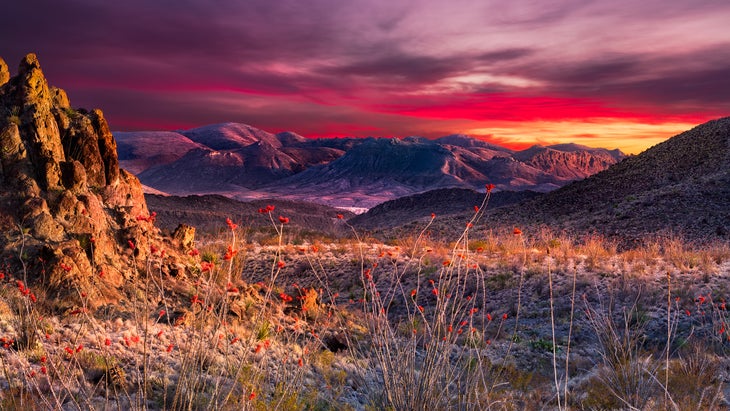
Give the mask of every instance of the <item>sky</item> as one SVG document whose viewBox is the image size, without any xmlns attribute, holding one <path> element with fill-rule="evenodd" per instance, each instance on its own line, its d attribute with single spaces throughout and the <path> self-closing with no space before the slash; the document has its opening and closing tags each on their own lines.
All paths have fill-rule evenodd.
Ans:
<svg viewBox="0 0 730 411">
<path fill-rule="evenodd" d="M 730 114 L 730 3 L 726 0 L 318 0 L 124 0 L 16 0 L 4 3 L 0 24 L 0 55 L 15 72 L 22 55 L 35 52 L 50 83 L 66 90 L 74 107 L 102 108 L 112 130 L 175 130 L 222 122 L 241 122 L 272 132 L 289 130 L 309 137 L 372 136 L 439 136 L 462 133 L 514 148 L 569 142 L 636 153 L 703 122 Z"/>
</svg>

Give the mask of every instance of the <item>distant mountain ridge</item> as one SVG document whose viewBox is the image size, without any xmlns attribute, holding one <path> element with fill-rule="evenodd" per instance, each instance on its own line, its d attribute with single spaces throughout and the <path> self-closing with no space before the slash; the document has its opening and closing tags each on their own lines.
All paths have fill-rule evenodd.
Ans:
<svg viewBox="0 0 730 411">
<path fill-rule="evenodd" d="M 121 164 L 136 173 L 144 185 L 173 195 L 206 194 L 221 194 L 242 200 L 271 197 L 310 201 L 336 206 L 369 208 L 388 200 L 441 188 L 483 189 L 485 183 L 495 184 L 497 190 L 528 190 L 547 192 L 600 171 L 626 157 L 619 151 L 573 145 L 535 146 L 527 150 L 515 151 L 463 135 L 451 135 L 432 140 L 421 137 L 391 138 L 331 138 L 309 139 L 290 132 L 274 134 L 244 124 L 223 123 L 172 132 L 118 132 L 114 134 L 119 146 Z"/>
</svg>

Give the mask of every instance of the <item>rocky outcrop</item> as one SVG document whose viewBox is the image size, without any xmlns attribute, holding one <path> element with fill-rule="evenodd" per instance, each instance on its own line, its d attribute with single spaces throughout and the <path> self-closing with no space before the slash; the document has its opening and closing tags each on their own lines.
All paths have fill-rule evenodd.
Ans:
<svg viewBox="0 0 730 411">
<path fill-rule="evenodd" d="M 10 75 L 8 67 L 4 60 L 0 57 L 0 86 L 4 85 L 9 79 Z"/>
<path fill-rule="evenodd" d="M 65 92 L 49 85 L 34 54 L 28 54 L 21 62 L 16 76 L 9 78 L 7 66 L 0 61 L 0 183 L 0 227 L 6 234 L 0 241 L 6 261 L 22 270 L 23 278 L 45 283 L 52 293 L 66 297 L 58 300 L 70 305 L 94 306 L 117 300 L 121 284 L 137 275 L 151 248 L 162 249 L 163 241 L 153 224 L 154 218 L 148 211 L 141 186 L 137 178 L 119 167 L 115 141 L 101 110 L 73 109 Z"/>
</svg>

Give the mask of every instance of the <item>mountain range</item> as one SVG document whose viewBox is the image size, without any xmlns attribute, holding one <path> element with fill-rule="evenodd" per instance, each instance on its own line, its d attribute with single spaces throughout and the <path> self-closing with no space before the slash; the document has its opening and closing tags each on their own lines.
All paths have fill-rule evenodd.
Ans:
<svg viewBox="0 0 730 411">
<path fill-rule="evenodd" d="M 677 236 L 699 243 L 706 243 L 719 239 L 730 240 L 730 116 L 708 122 L 673 137 L 635 156 L 631 156 L 601 172 L 548 193 L 504 201 L 497 192 L 493 197 L 486 215 L 482 220 L 488 229 L 501 226 L 511 230 L 514 226 L 533 229 L 549 227 L 553 230 L 580 233 L 592 232 L 614 239 L 626 246 L 659 236 Z M 472 207 L 483 199 L 484 194 L 454 190 L 437 190 L 386 202 L 351 220 L 358 228 L 387 230 L 416 221 L 426 222 L 437 208 L 449 217 L 436 220 L 441 229 L 463 230 L 463 221 L 473 214 Z M 448 208 L 440 207 L 447 198 Z"/>
<path fill-rule="evenodd" d="M 483 189 L 486 182 L 496 185 L 496 190 L 527 190 L 547 192 L 605 169 L 627 157 L 619 151 L 568 144 L 532 147 L 521 151 L 515 151 L 463 135 L 452 135 L 433 140 L 420 137 L 394 138 L 306 138 L 291 132 L 273 134 L 244 124 L 222 123 L 186 130 L 163 132 L 155 131 L 115 132 L 121 165 L 137 175 L 150 192 L 178 195 L 203 194 L 220 194 L 240 200 L 248 200 L 273 197 L 299 201 L 312 201 L 333 206 L 367 209 L 388 200 L 441 188 Z"/>
</svg>

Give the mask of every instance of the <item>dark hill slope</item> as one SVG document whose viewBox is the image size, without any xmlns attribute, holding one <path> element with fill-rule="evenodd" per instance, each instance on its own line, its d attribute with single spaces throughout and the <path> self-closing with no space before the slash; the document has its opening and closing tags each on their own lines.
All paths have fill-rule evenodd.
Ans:
<svg viewBox="0 0 730 411">
<path fill-rule="evenodd" d="M 730 118 L 723 118 L 703 124 L 659 144 L 636 156 L 627 158 L 604 171 L 581 181 L 575 182 L 521 206 L 495 212 L 498 220 L 522 224 L 542 223 L 550 226 L 582 231 L 595 231 L 611 236 L 636 240 L 660 232 L 671 232 L 699 241 L 707 241 L 719 237 L 727 239 L 730 228 Z"/>
<path fill-rule="evenodd" d="M 443 216 L 463 213 L 467 211 L 472 212 L 474 206 L 480 205 L 485 198 L 485 194 L 470 189 L 448 188 L 434 190 L 385 202 L 371 209 L 365 213 L 354 217 L 347 222 L 358 228 L 370 230 L 376 229 L 391 228 L 419 220 L 428 220 L 433 212 L 439 217 Z M 492 193 L 487 209 L 495 208 L 526 201 L 543 194 L 531 191 L 504 191 Z"/>
</svg>

